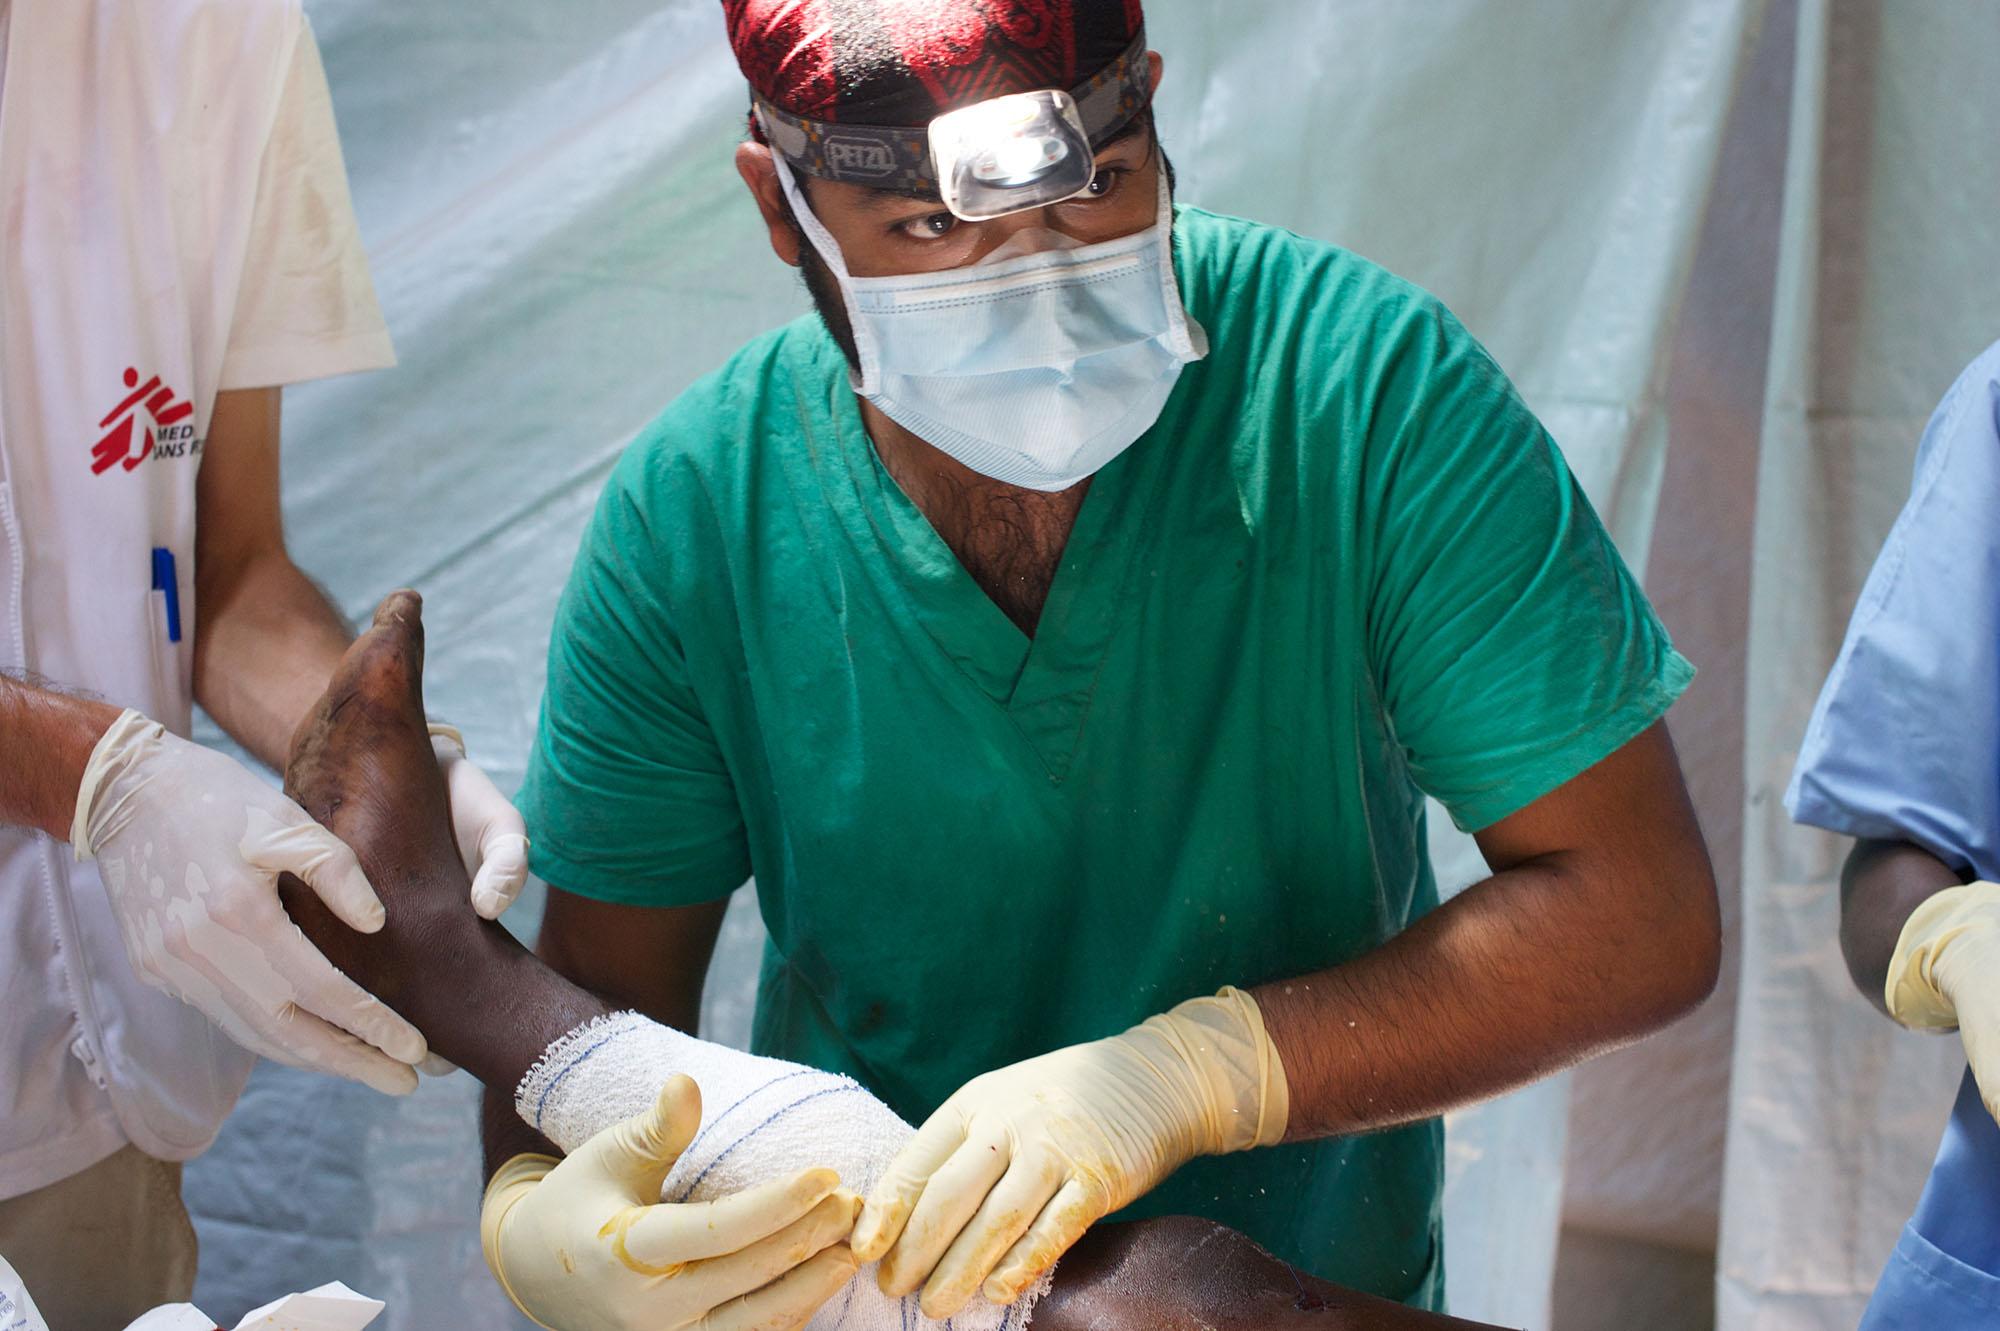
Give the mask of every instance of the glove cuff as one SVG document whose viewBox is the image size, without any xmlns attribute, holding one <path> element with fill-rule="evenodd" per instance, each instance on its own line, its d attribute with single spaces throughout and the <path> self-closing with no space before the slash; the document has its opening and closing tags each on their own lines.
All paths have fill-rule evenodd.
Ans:
<svg viewBox="0 0 2000 1331">
<path fill-rule="evenodd" d="M 1992 932 L 2000 915 L 2000 884 L 1977 882 L 1943 890 L 1929 897 L 1911 913 L 1899 935 L 1885 981 L 1885 1004 L 1890 1015 L 1905 1027 L 1916 1030 L 1947 1031 L 1958 1025 L 1956 1006 L 1937 973 L 1950 945 L 1966 935 Z"/>
<path fill-rule="evenodd" d="M 540 1153 L 522 1153 L 512 1157 L 500 1166 L 489 1181 L 483 1197 L 480 1216 L 480 1236 L 482 1252 L 490 1271 L 515 1307 L 539 1326 L 548 1327 L 526 1308 L 510 1284 L 502 1258 L 501 1233 L 506 1216 L 559 1164 L 556 1158 Z"/>
<path fill-rule="evenodd" d="M 1227 986 L 1215 996 L 1188 1000 L 1140 1027 L 1165 1040 L 1196 1077 L 1203 1106 L 1203 1154 L 1224 1154 L 1277 1144 L 1285 1135 L 1289 1113 L 1288 1082 L 1276 1049 L 1266 1031 L 1258 1005 L 1248 992 Z"/>
<path fill-rule="evenodd" d="M 166 735 L 165 727 L 133 709 L 127 709 L 103 732 L 88 758 L 78 789 L 70 836 L 73 852 L 79 863 L 94 858 L 97 848 L 93 832 L 95 806 L 107 783 L 124 764 L 129 748 L 155 742 Z"/>
</svg>

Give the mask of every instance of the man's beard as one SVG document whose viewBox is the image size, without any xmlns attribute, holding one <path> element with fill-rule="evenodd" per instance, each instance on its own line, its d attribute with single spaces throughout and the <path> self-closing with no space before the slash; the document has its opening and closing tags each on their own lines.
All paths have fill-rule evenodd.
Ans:
<svg viewBox="0 0 2000 1331">
<path fill-rule="evenodd" d="M 800 276 L 816 311 L 857 377 L 861 373 L 858 350 L 847 306 L 839 282 L 816 247 L 805 235 L 788 204 L 786 210 L 798 240 L 801 259 Z M 1176 184 L 1174 168 L 1163 146 L 1158 146 L 1162 170 L 1165 174 L 1171 204 Z M 1172 243 L 1178 245 L 1177 236 Z"/>
<path fill-rule="evenodd" d="M 801 258 L 800 274 L 815 309 L 857 377 L 860 373 L 859 354 L 846 304 L 837 279 L 816 248 L 801 232 L 800 236 Z"/>
</svg>

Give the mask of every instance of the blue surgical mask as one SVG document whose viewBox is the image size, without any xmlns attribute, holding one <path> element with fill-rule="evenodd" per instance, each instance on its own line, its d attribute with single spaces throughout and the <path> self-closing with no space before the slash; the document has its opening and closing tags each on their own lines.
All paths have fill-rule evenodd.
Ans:
<svg viewBox="0 0 2000 1331">
<path fill-rule="evenodd" d="M 786 163 L 776 158 L 780 179 L 800 224 L 842 288 L 859 361 L 854 390 L 897 423 L 973 470 L 1009 485 L 1042 491 L 1062 491 L 1093 474 L 1132 444 L 1156 421 L 1184 365 L 1207 354 L 1206 335 L 1184 310 L 1171 261 L 1171 203 L 1162 172 L 1157 223 L 1143 232 L 1107 242 L 1021 252 L 1012 241 L 979 264 L 930 273 L 856 279 L 848 273 L 836 242 L 811 212 Z"/>
</svg>

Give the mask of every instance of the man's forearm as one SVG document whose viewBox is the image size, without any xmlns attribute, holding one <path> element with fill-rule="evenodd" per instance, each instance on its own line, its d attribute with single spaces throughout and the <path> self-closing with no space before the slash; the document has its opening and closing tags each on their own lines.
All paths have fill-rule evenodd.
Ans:
<svg viewBox="0 0 2000 1331">
<path fill-rule="evenodd" d="M 1593 912 L 1582 876 L 1553 857 L 1515 867 L 1463 892 L 1381 947 L 1343 966 L 1253 990 L 1286 1072 L 1290 1093 L 1289 1140 L 1364 1132 L 1422 1119 L 1514 1089 L 1663 1026 L 1699 1002 L 1713 985 L 1716 926 L 1712 914 L 1662 901 L 1656 909 Z"/>
<path fill-rule="evenodd" d="M 194 668 L 195 698 L 231 736 L 266 763 L 282 771 L 297 723 L 319 699 L 353 634 L 321 590 L 278 548 L 242 562 L 240 566 L 199 570 Z"/>
<path fill-rule="evenodd" d="M 98 740 L 121 712 L 109 703 L 67 695 L 10 677 L 0 676 L 0 823 L 38 828 L 59 840 L 68 840 L 84 769 Z"/>
<path fill-rule="evenodd" d="M 1930 896 L 1969 880 L 1932 854 L 1908 842 L 1860 840 L 1843 866 L 1840 941 L 1849 972 L 1860 991 L 1886 1015 L 1885 988 L 1887 973 L 1898 938 L 1911 913 Z"/>
</svg>

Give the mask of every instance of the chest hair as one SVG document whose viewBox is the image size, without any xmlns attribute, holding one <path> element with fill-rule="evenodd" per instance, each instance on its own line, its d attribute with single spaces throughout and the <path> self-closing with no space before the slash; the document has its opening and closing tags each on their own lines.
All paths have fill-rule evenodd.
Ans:
<svg viewBox="0 0 2000 1331">
<path fill-rule="evenodd" d="M 941 476 L 931 478 L 913 498 L 974 581 L 1010 620 L 1032 638 L 1088 486 L 1088 480 L 1060 493 L 1051 494 L 988 482 Z"/>
</svg>

